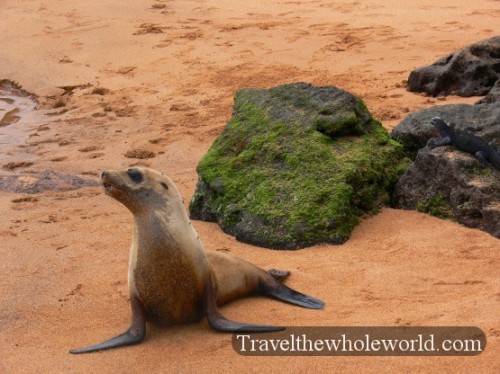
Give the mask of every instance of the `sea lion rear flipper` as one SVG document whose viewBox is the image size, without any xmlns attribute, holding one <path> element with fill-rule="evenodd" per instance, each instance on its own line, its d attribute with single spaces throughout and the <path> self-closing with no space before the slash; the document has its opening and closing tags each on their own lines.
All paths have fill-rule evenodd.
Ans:
<svg viewBox="0 0 500 374">
<path fill-rule="evenodd" d="M 131 298 L 132 316 L 132 320 L 131 325 L 126 332 L 103 342 L 97 344 L 70 350 L 70 353 L 75 354 L 88 353 L 107 349 L 136 344 L 143 340 L 146 333 L 146 319 L 144 310 L 140 301 L 133 297 Z"/>
<path fill-rule="evenodd" d="M 277 282 L 273 282 L 273 284 L 269 284 L 269 282 L 263 282 L 261 285 L 261 289 L 264 294 L 289 303 L 311 309 L 323 309 L 324 303 L 322 300 L 303 294 Z"/>
<path fill-rule="evenodd" d="M 263 332 L 280 331 L 285 329 L 285 327 L 277 326 L 258 325 L 241 323 L 239 322 L 231 321 L 224 317 L 216 305 L 216 297 L 212 279 L 209 279 L 206 283 L 203 294 L 203 305 L 209 325 L 215 330 L 225 332 Z"/>
</svg>

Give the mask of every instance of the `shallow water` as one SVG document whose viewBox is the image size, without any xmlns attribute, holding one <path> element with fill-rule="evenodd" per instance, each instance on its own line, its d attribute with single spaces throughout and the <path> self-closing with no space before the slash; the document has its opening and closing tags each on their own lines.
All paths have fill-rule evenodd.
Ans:
<svg viewBox="0 0 500 374">
<path fill-rule="evenodd" d="M 42 120 L 41 115 L 35 111 L 36 105 L 35 99 L 28 93 L 24 91 L 8 80 L 0 80 L 0 144 L 5 145 L 16 145 L 23 144 L 27 136 L 26 132 L 31 124 L 37 124 Z"/>
</svg>

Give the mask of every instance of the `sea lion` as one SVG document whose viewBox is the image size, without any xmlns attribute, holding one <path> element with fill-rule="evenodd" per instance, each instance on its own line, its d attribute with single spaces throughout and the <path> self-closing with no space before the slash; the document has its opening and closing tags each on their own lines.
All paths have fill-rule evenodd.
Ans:
<svg viewBox="0 0 500 374">
<path fill-rule="evenodd" d="M 127 207 L 134 215 L 134 230 L 129 260 L 128 280 L 132 312 L 132 321 L 128 330 L 124 333 L 98 344 L 71 350 L 74 354 L 91 352 L 139 343 L 146 334 L 146 320 L 163 326 L 197 321 L 206 316 L 211 327 L 218 331 L 235 332 L 279 331 L 285 327 L 246 324 L 227 320 L 219 310 L 218 305 L 256 293 L 264 294 L 300 306 L 313 309 L 321 309 L 324 304 L 321 300 L 295 291 L 281 283 L 290 272 L 274 270 L 266 271 L 246 261 L 219 252 L 207 253 L 190 221 L 177 188 L 168 177 L 153 169 L 136 167 L 118 171 L 104 171 L 100 177 L 106 193 Z"/>
</svg>

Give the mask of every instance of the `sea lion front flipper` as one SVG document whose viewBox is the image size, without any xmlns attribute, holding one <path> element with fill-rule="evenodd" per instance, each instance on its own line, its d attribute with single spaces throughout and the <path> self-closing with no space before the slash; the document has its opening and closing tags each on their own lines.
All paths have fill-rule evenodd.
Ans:
<svg viewBox="0 0 500 374">
<path fill-rule="evenodd" d="M 98 344 L 70 350 L 70 353 L 75 354 L 88 353 L 107 349 L 136 344 L 143 340 L 146 333 L 146 318 L 143 306 L 139 300 L 135 297 L 131 297 L 132 317 L 132 321 L 128 330 L 124 333 Z"/>
<path fill-rule="evenodd" d="M 260 287 L 264 294 L 275 298 L 285 302 L 300 306 L 311 309 L 322 309 L 325 303 L 321 300 L 308 295 L 303 294 L 277 282 L 263 281 Z"/>
<path fill-rule="evenodd" d="M 202 298 L 204 308 L 209 325 L 215 330 L 225 332 L 263 332 L 280 331 L 285 329 L 285 327 L 279 326 L 258 325 L 241 323 L 229 320 L 222 315 L 216 304 L 216 298 L 213 280 L 210 278 L 205 285 Z"/>
</svg>

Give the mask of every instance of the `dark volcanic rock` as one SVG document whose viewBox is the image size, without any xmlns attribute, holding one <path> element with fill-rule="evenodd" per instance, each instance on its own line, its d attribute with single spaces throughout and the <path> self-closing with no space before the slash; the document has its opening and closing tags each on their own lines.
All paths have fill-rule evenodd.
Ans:
<svg viewBox="0 0 500 374">
<path fill-rule="evenodd" d="M 394 196 L 396 206 L 407 209 L 414 209 L 444 218 L 450 218 L 464 225 L 481 229 L 500 239 L 500 172 L 494 169 L 486 168 L 471 154 L 458 150 L 453 145 L 430 150 L 427 146 L 419 150 L 415 161 L 397 183 Z M 439 116 L 447 122 L 456 122 L 453 127 L 470 132 L 499 146 L 500 142 L 500 104 L 482 104 L 480 105 L 450 105 L 423 110 L 412 114 L 402 121 L 392 132 L 392 136 L 402 141 L 410 153 L 414 153 L 419 144 L 425 145 L 429 138 L 437 136 L 428 121 L 434 116 Z"/>
<path fill-rule="evenodd" d="M 483 104 L 500 103 L 500 79 L 498 80 L 497 80 L 495 84 L 490 90 L 487 95 L 477 102 L 476 105 Z"/>
<path fill-rule="evenodd" d="M 199 181 L 190 205 L 191 218 L 218 222 L 223 229 L 242 241 L 271 248 L 294 249 L 321 242 L 343 243 L 363 215 L 374 213 L 383 204 L 388 202 L 395 183 L 407 166 L 408 160 L 404 158 L 401 145 L 390 138 L 384 128 L 372 118 L 363 102 L 349 93 L 334 87 L 315 87 L 302 82 L 268 89 L 244 89 L 237 93 L 232 117 L 221 134 L 198 165 Z"/>
<path fill-rule="evenodd" d="M 429 139 L 438 135 L 434 128 L 429 122 L 432 117 L 441 117 L 445 122 L 454 124 L 454 128 L 471 132 L 489 142 L 493 141 L 496 145 L 500 145 L 500 140 L 498 127 L 500 123 L 500 105 L 494 104 L 486 105 L 450 104 L 452 105 L 437 106 L 416 112 L 409 115 L 391 132 L 391 136 L 403 145 L 406 151 L 415 156 L 418 150 L 424 147 Z"/>
<path fill-rule="evenodd" d="M 495 37 L 472 44 L 462 49 L 440 59 L 431 65 L 419 68 L 411 72 L 408 81 L 409 90 L 413 92 L 425 92 L 430 95 L 436 96 L 440 95 L 455 94 L 462 96 L 481 96 L 486 94 L 500 77 L 500 35 Z"/>
<path fill-rule="evenodd" d="M 469 227 L 478 228 L 500 239 L 500 172 L 484 168 L 479 163 L 473 156 L 448 146 L 436 148 L 431 151 L 424 149 L 419 152 L 415 161 L 401 178 L 396 187 L 394 195 L 398 207 L 406 209 L 414 209 L 440 217 L 453 219 L 460 223 Z"/>
</svg>

